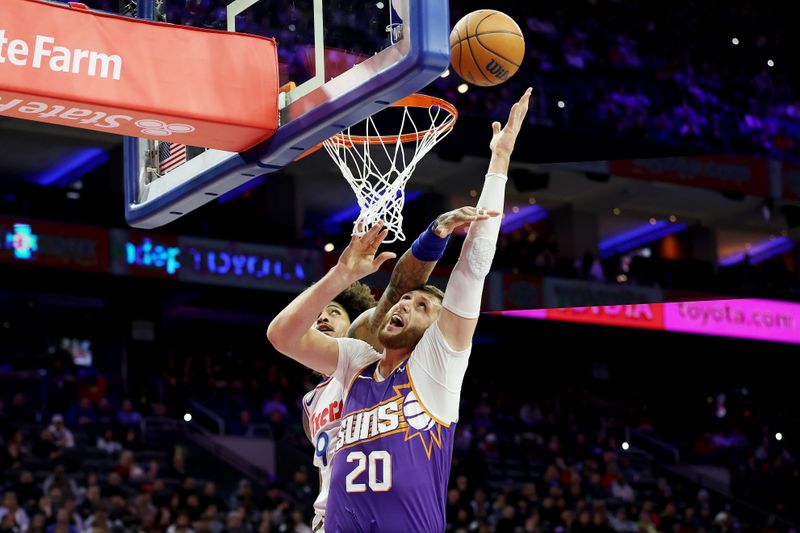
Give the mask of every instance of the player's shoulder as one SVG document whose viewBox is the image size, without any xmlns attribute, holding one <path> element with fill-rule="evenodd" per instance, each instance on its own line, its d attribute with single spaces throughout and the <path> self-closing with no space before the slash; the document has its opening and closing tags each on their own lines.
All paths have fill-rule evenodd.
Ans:
<svg viewBox="0 0 800 533">
<path fill-rule="evenodd" d="M 332 376 L 328 376 L 313 388 L 306 392 L 303 397 L 303 401 L 308 406 L 312 406 L 313 400 L 323 396 L 329 395 L 330 393 L 341 394 L 343 387 L 340 381 Z"/>
<path fill-rule="evenodd" d="M 427 356 L 432 354 L 436 354 L 460 357 L 461 356 L 468 355 L 471 351 L 471 346 L 463 350 L 456 350 L 451 347 L 439 325 L 437 320 L 428 327 L 411 353 L 411 360 L 421 356 Z"/>
<path fill-rule="evenodd" d="M 340 351 L 355 352 L 366 352 L 370 351 L 375 352 L 374 348 L 367 342 L 359 338 L 347 337 L 340 337 L 336 339 L 339 345 Z"/>
<path fill-rule="evenodd" d="M 367 342 L 360 339 L 342 337 L 344 338 L 338 338 L 340 359 L 344 358 L 348 363 L 360 367 L 379 359 L 382 353 L 377 352 L 372 345 Z"/>
</svg>

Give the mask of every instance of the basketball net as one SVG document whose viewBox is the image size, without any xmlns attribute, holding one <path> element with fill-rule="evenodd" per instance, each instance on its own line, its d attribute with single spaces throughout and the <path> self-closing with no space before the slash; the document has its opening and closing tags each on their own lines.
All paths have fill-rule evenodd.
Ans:
<svg viewBox="0 0 800 533">
<path fill-rule="evenodd" d="M 418 162 L 442 139 L 451 131 L 458 115 L 455 107 L 448 102 L 434 97 L 418 94 L 414 94 L 389 106 L 403 111 L 399 131 L 395 134 L 381 135 L 371 115 L 359 126 L 364 130 L 364 135 L 353 135 L 351 127 L 321 143 L 337 165 L 354 192 L 360 209 L 360 215 L 354 223 L 352 235 L 362 235 L 381 220 L 389 231 L 384 243 L 406 240 L 402 228 L 406 184 L 413 173 Z"/>
</svg>

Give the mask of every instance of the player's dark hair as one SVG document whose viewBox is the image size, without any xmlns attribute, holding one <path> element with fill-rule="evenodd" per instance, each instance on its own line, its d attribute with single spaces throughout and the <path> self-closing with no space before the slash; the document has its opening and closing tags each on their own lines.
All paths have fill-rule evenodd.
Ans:
<svg viewBox="0 0 800 533">
<path fill-rule="evenodd" d="M 348 314 L 350 321 L 354 321 L 359 315 L 368 309 L 374 307 L 377 303 L 369 287 L 363 283 L 356 281 L 332 300 L 342 306 Z"/>
</svg>

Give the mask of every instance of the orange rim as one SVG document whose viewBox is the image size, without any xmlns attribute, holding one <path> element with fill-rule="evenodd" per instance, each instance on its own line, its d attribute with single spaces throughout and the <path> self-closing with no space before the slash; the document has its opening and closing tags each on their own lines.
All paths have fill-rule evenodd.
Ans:
<svg viewBox="0 0 800 533">
<path fill-rule="evenodd" d="M 388 106 L 389 107 L 408 107 L 425 108 L 440 107 L 452 115 L 454 119 L 446 122 L 433 130 L 437 132 L 442 132 L 451 129 L 458 117 L 458 112 L 454 105 L 440 98 L 422 94 L 412 94 Z M 428 131 L 412 133 L 400 135 L 389 135 L 383 136 L 379 134 L 364 136 L 337 134 L 330 138 L 335 139 L 349 148 L 353 145 L 374 144 L 395 144 L 399 142 L 403 143 L 420 140 L 429 132 Z"/>
<path fill-rule="evenodd" d="M 458 117 L 458 112 L 455 106 L 445 100 L 433 96 L 415 93 L 391 104 L 386 107 L 406 107 L 425 108 L 440 107 L 450 114 L 454 119 L 445 122 L 432 130 L 438 133 L 452 129 Z M 431 130 L 400 135 L 369 135 L 365 136 L 337 134 L 329 138 L 337 141 L 339 145 L 350 148 L 356 145 L 373 144 L 393 144 L 417 141 L 425 137 Z M 322 142 L 296 158 L 298 160 L 322 148 Z"/>
</svg>

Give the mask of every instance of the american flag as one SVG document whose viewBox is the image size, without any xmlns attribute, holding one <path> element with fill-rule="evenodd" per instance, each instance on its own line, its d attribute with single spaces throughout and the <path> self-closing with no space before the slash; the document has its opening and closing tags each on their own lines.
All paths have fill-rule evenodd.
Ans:
<svg viewBox="0 0 800 533">
<path fill-rule="evenodd" d="M 179 166 L 187 161 L 187 146 L 183 144 L 164 142 L 159 142 L 159 173 L 164 174 Z"/>
</svg>

